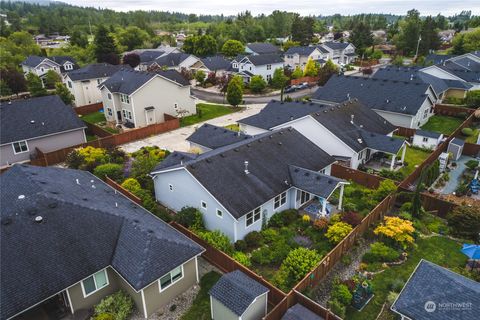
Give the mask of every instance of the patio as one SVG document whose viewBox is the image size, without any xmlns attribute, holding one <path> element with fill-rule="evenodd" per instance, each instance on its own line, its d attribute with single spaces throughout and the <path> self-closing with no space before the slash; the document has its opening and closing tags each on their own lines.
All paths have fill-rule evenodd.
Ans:
<svg viewBox="0 0 480 320">
<path fill-rule="evenodd" d="M 379 151 L 374 153 L 368 158 L 364 164 L 365 167 L 376 171 L 380 171 L 384 169 L 387 169 L 391 171 L 396 171 L 402 168 L 404 163 L 405 155 L 406 151 L 406 147 L 404 147 L 400 159 L 397 158 L 397 154 L 392 154 L 384 152 Z"/>
<path fill-rule="evenodd" d="M 298 211 L 301 216 L 305 215 L 309 216 L 311 221 L 324 217 L 325 218 L 329 218 L 334 214 L 342 212 L 338 207 L 331 204 L 326 201 L 326 202 L 320 198 L 316 197 L 308 202 L 298 209 Z M 324 202 L 325 204 L 325 208 L 323 208 Z"/>
</svg>

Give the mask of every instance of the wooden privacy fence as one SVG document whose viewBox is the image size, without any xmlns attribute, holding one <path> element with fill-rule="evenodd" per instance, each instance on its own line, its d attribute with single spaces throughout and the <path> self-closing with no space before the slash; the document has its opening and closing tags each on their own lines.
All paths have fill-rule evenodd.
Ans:
<svg viewBox="0 0 480 320">
<path fill-rule="evenodd" d="M 113 134 L 94 124 L 88 123 L 89 122 L 84 122 L 87 127 L 87 131 L 90 131 L 92 134 L 101 138 L 109 136 L 112 136 Z"/>
<path fill-rule="evenodd" d="M 337 164 L 333 164 L 331 168 L 331 175 L 341 179 L 350 180 L 356 183 L 371 189 L 375 189 L 379 187 L 380 184 L 385 178 L 350 168 Z"/>
<path fill-rule="evenodd" d="M 231 272 L 236 270 L 240 270 L 269 289 L 268 300 L 271 305 L 274 306 L 280 303 L 286 296 L 284 292 L 277 288 L 260 276 L 236 261 L 226 254 L 219 250 L 213 247 L 208 243 L 186 228 L 175 222 L 170 222 L 171 226 L 173 227 L 197 243 L 205 249 L 205 252 L 201 255 L 209 262 L 224 272 Z"/>
<path fill-rule="evenodd" d="M 469 143 L 465 143 L 462 152 L 462 154 L 470 156 L 476 156 L 480 151 L 480 146 L 479 144 Z"/>
<path fill-rule="evenodd" d="M 138 197 L 126 189 L 124 188 L 119 184 L 118 183 L 107 176 L 106 177 L 105 182 L 110 186 L 115 189 L 134 202 L 140 205 L 142 205 L 142 200 Z"/>
<path fill-rule="evenodd" d="M 100 101 L 99 103 L 96 103 L 82 106 L 76 107 L 73 108 L 75 112 L 79 115 L 84 115 L 92 113 L 100 110 L 103 109 L 103 105 Z"/>
<path fill-rule="evenodd" d="M 450 116 L 456 116 L 460 114 L 465 113 L 469 115 L 475 111 L 475 109 L 458 106 L 452 105 L 440 104 L 436 104 L 434 110 L 435 114 Z"/>
<path fill-rule="evenodd" d="M 398 135 L 408 138 L 412 137 L 415 134 L 416 130 L 417 129 L 401 127 L 397 127 L 397 131 L 395 133 Z"/>
<path fill-rule="evenodd" d="M 91 141 L 77 145 L 49 152 L 43 152 L 37 149 L 37 158 L 31 161 L 31 164 L 41 166 L 46 166 L 64 162 L 68 154 L 75 149 L 90 146 L 98 148 L 110 148 L 130 142 L 138 140 L 157 134 L 173 130 L 179 128 L 180 125 L 178 117 L 167 121 L 162 123 L 154 124 L 144 127 L 124 132 L 119 134 L 107 136 Z"/>
<path fill-rule="evenodd" d="M 296 79 L 291 79 L 290 81 L 290 85 L 297 85 L 305 82 L 310 83 L 316 83 L 319 79 L 319 77 L 316 77 L 306 76 Z"/>
<path fill-rule="evenodd" d="M 421 197 L 422 205 L 426 211 L 435 211 L 436 215 L 442 218 L 445 218 L 449 212 L 450 212 L 458 206 L 457 204 L 439 198 L 434 195 L 430 194 L 426 192 L 422 192 Z"/>
</svg>

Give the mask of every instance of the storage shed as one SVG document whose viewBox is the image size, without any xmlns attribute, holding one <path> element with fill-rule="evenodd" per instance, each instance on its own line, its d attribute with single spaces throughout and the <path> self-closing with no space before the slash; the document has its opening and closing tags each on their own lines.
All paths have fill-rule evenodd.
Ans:
<svg viewBox="0 0 480 320">
<path fill-rule="evenodd" d="M 453 154 L 453 158 L 456 162 L 459 159 L 462 154 L 463 149 L 464 145 L 464 141 L 460 139 L 456 138 L 455 138 L 450 141 L 447 151 L 448 152 Z"/>
<path fill-rule="evenodd" d="M 416 130 L 416 131 L 413 137 L 413 141 L 412 144 L 417 147 L 430 149 L 433 150 L 437 148 L 437 147 L 441 142 L 443 138 L 443 134 L 442 134 L 435 132 L 420 130 Z"/>
</svg>

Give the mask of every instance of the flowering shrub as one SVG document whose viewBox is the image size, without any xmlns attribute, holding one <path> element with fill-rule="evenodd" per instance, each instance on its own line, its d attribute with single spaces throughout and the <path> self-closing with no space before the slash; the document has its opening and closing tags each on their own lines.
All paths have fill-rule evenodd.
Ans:
<svg viewBox="0 0 480 320">
<path fill-rule="evenodd" d="M 328 219 L 324 217 L 318 219 L 316 219 L 313 224 L 314 228 L 321 230 L 323 230 L 327 228 L 329 223 Z"/>
<path fill-rule="evenodd" d="M 375 235 L 382 235 L 393 240 L 401 245 L 405 248 L 409 244 L 413 243 L 414 239 L 412 235 L 415 230 L 411 221 L 405 220 L 398 217 L 385 217 L 384 222 L 377 227 L 374 231 Z"/>
<path fill-rule="evenodd" d="M 349 224 L 344 222 L 337 222 L 329 227 L 326 234 L 325 235 L 331 242 L 336 244 L 337 243 L 341 241 L 346 236 L 351 232 L 352 228 L 353 227 Z"/>
</svg>

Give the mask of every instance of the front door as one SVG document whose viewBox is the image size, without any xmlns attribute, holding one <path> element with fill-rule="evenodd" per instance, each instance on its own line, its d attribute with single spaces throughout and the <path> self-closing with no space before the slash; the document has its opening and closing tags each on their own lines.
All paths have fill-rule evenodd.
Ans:
<svg viewBox="0 0 480 320">
<path fill-rule="evenodd" d="M 121 111 L 117 111 L 117 119 L 120 123 L 122 120 Z"/>
<path fill-rule="evenodd" d="M 149 125 L 155 123 L 154 111 L 153 109 L 151 110 L 147 110 L 146 113 L 146 124 Z"/>
</svg>

